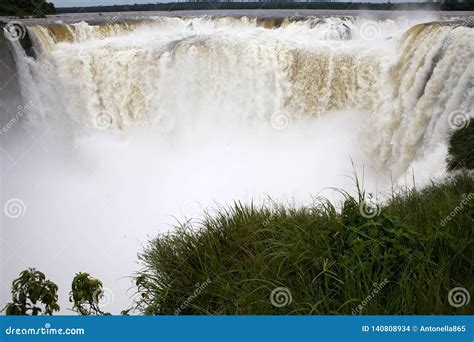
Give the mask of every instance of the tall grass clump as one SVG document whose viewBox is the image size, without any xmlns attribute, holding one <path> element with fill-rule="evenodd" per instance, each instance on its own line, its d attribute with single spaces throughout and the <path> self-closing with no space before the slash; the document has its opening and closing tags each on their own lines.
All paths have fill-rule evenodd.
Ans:
<svg viewBox="0 0 474 342">
<path fill-rule="evenodd" d="M 448 148 L 449 156 L 447 162 L 448 169 L 452 171 L 453 170 L 466 169 L 474 170 L 474 121 L 472 123 L 461 129 L 456 130 L 449 138 L 448 143 Z"/>
<path fill-rule="evenodd" d="M 473 257 L 474 229 L 474 184 L 472 175 L 463 172 L 439 185 L 434 183 L 423 190 L 407 189 L 390 196 L 371 219 L 362 213 L 363 194 L 357 199 L 346 194 L 340 210 L 327 201 L 305 208 L 286 208 L 277 204 L 257 206 L 237 203 L 207 216 L 198 224 L 182 224 L 172 232 L 151 240 L 139 257 L 143 267 L 136 278 L 140 299 L 137 304 L 139 311 L 150 315 L 173 314 L 267 315 L 350 314 L 473 314 L 473 301 L 460 307 L 450 305 L 448 294 L 452 288 L 462 287 L 474 295 Z"/>
</svg>

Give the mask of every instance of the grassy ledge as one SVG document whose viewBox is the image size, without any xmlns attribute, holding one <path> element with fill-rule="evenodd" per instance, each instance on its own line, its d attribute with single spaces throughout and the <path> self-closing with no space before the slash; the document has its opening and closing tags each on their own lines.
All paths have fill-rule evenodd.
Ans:
<svg viewBox="0 0 474 342">
<path fill-rule="evenodd" d="M 199 224 L 178 226 L 176 231 L 151 240 L 140 257 L 143 269 L 137 276 L 137 284 L 141 296 L 137 306 L 143 314 L 306 314 L 473 314 L 473 302 L 458 309 L 449 304 L 448 294 L 454 287 L 463 287 L 474 293 L 473 257 L 474 251 L 474 183 L 472 173 L 462 172 L 440 184 L 433 184 L 421 191 L 407 189 L 398 193 L 393 193 L 386 203 L 371 215 L 364 214 L 364 202 L 347 195 L 340 211 L 324 200 L 318 205 L 297 209 L 288 209 L 278 205 L 248 206 L 237 204 L 205 218 Z"/>
</svg>

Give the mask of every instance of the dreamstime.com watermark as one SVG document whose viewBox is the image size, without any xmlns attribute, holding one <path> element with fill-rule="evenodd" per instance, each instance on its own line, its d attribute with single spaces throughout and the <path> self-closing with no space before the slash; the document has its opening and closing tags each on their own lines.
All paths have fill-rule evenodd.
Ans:
<svg viewBox="0 0 474 342">
<path fill-rule="evenodd" d="M 382 30 L 379 23 L 375 21 L 370 20 L 362 23 L 359 30 L 359 34 L 361 39 L 364 40 L 374 40 L 380 38 L 382 35 Z"/>
<path fill-rule="evenodd" d="M 363 133 L 369 130 L 371 125 L 377 118 L 377 113 L 373 112 L 372 111 L 369 115 L 365 116 L 363 121 L 362 122 L 362 123 L 358 129 L 358 134 Z"/>
<path fill-rule="evenodd" d="M 460 307 L 468 305 L 470 302 L 470 295 L 469 291 L 465 288 L 461 287 L 456 287 L 452 289 L 451 289 L 448 294 L 448 301 L 450 305 L 456 308 L 460 308 Z"/>
<path fill-rule="evenodd" d="M 365 218 L 370 219 L 374 218 L 380 215 L 381 211 L 381 206 L 371 200 L 367 201 L 364 200 L 359 203 L 359 212 L 361 216 Z"/>
<path fill-rule="evenodd" d="M 100 308 L 104 308 L 113 304 L 115 298 L 112 290 L 108 288 L 100 288 L 94 292 L 92 297 L 95 304 L 99 304 Z"/>
<path fill-rule="evenodd" d="M 382 282 L 378 284 L 376 283 L 373 284 L 373 288 L 371 292 L 356 308 L 352 309 L 352 315 L 357 315 L 361 313 L 362 311 L 373 298 L 388 284 L 388 281 L 386 277 Z"/>
<path fill-rule="evenodd" d="M 464 17 L 462 20 L 464 21 L 465 25 L 471 26 L 469 25 L 474 25 L 474 16 L 467 16 L 469 17 Z"/>
<path fill-rule="evenodd" d="M 286 111 L 280 111 L 273 113 L 270 119 L 271 125 L 274 129 L 279 130 L 283 130 L 291 127 L 292 123 L 292 118 L 290 114 Z"/>
<path fill-rule="evenodd" d="M 120 13 L 118 13 L 112 17 L 107 18 L 106 23 L 106 25 L 114 25 L 120 22 L 121 19 L 122 21 L 122 13 L 118 12 Z"/>
<path fill-rule="evenodd" d="M 98 129 L 104 130 L 109 128 L 113 126 L 114 121 L 113 117 L 109 114 L 105 112 L 103 112 L 94 117 L 94 126 Z"/>
<path fill-rule="evenodd" d="M 81 328 L 52 328 L 50 323 L 45 323 L 44 327 L 36 328 L 17 328 L 10 326 L 5 329 L 5 334 L 8 336 L 37 335 L 85 335 L 85 329 Z"/>
<path fill-rule="evenodd" d="M 447 49 L 454 41 L 460 37 L 462 36 L 461 31 L 457 30 L 453 31 L 450 31 L 450 32 L 446 38 L 444 40 L 441 46 L 441 49 Z"/>
<path fill-rule="evenodd" d="M 27 29 L 25 25 L 22 22 L 18 21 L 10 21 L 5 25 L 3 29 L 5 38 L 13 42 L 24 39 L 25 38 L 27 33 Z"/>
<path fill-rule="evenodd" d="M 285 287 L 278 287 L 274 289 L 273 289 L 270 295 L 270 301 L 273 306 L 280 308 L 291 304 L 293 300 L 292 295 L 289 289 Z"/>
<path fill-rule="evenodd" d="M 468 112 L 467 112 L 463 110 L 456 110 L 451 112 L 448 116 L 448 124 L 451 129 L 456 130 L 462 129 L 468 127 L 470 123 L 471 119 L 471 117 Z"/>
<path fill-rule="evenodd" d="M 464 194 L 462 195 L 463 199 L 461 201 L 450 213 L 450 214 L 443 219 L 440 224 L 443 227 L 453 218 L 460 212 L 462 211 L 464 207 L 468 202 L 474 198 L 474 193 L 469 193 L 468 195 Z"/>
<path fill-rule="evenodd" d="M 4 208 L 3 208 L 5 216 L 6 216 L 11 219 L 16 219 L 20 217 L 25 215 L 26 210 L 26 206 L 24 202 L 20 199 L 16 198 L 9 198 L 4 204 Z"/>
<path fill-rule="evenodd" d="M 29 102 L 29 103 L 23 106 L 18 106 L 17 108 L 17 112 L 14 117 L 9 120 L 6 125 L 2 127 L 0 131 L 0 135 L 5 135 L 19 120 L 31 110 L 34 105 L 32 101 Z"/>
<path fill-rule="evenodd" d="M 205 282 L 201 284 L 197 283 L 196 285 L 196 289 L 194 290 L 193 294 L 188 297 L 179 307 L 175 309 L 174 314 L 178 316 L 181 312 L 183 310 L 187 307 L 212 283 L 212 281 L 208 278 Z"/>
</svg>

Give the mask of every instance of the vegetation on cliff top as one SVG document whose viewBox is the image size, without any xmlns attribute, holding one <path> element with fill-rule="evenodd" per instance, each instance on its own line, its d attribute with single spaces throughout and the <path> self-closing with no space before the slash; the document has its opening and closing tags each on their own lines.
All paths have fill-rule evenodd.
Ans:
<svg viewBox="0 0 474 342">
<path fill-rule="evenodd" d="M 44 17 L 45 15 L 57 13 L 54 4 L 47 2 L 44 0 L 2 0 L 0 4 L 0 16 L 15 16 L 22 17 L 27 16 Z"/>
<path fill-rule="evenodd" d="M 462 2 L 455 0 L 447 0 L 442 3 L 428 2 L 422 2 L 412 3 L 408 2 L 400 3 L 394 3 L 338 2 L 314 2 L 292 1 L 268 2 L 240 2 L 234 1 L 230 2 L 224 1 L 194 2 L 183 2 L 171 1 L 163 3 L 135 4 L 100 6 L 92 6 L 83 8 L 77 7 L 58 8 L 58 13 L 95 12 L 120 12 L 143 11 L 173 11 L 184 10 L 249 9 L 255 9 L 259 10 L 270 9 L 295 9 L 299 10 L 322 9 L 345 10 L 430 10 L 434 11 L 439 10 L 474 10 L 474 0 L 466 0 Z"/>
</svg>

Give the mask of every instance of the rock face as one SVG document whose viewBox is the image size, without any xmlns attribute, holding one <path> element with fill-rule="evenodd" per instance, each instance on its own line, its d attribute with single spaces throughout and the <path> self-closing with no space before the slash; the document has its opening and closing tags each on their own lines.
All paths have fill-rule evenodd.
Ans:
<svg viewBox="0 0 474 342">
<path fill-rule="evenodd" d="M 6 39 L 3 33 L 3 30 L 0 25 L 0 127 L 2 128 L 6 126 L 14 117 L 17 111 L 18 106 L 22 105 L 22 98 L 17 75 L 17 71 L 13 55 Z"/>
<path fill-rule="evenodd" d="M 0 22 L 0 33 L 2 42 L 2 49 L 6 49 L 6 41 L 8 40 L 12 41 L 19 40 L 23 49 L 24 49 L 27 55 L 31 57 L 36 57 L 35 53 L 31 39 L 26 25 L 19 21 L 11 21 L 7 23 Z"/>
</svg>

